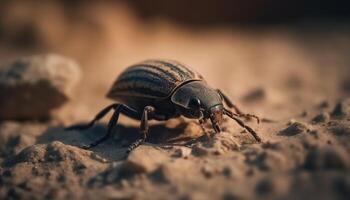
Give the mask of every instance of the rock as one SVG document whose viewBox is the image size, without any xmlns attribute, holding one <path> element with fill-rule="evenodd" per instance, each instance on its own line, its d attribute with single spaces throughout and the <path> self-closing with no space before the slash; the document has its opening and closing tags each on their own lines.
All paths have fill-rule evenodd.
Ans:
<svg viewBox="0 0 350 200">
<path fill-rule="evenodd" d="M 58 108 L 68 101 L 72 94 L 72 90 L 79 80 L 81 75 L 79 67 L 73 60 L 56 55 L 48 54 L 23 58 L 19 59 L 10 65 L 0 69 L 0 120 L 24 120 L 47 119 L 50 117 L 52 110 Z"/>
<path fill-rule="evenodd" d="M 289 136 L 293 136 L 299 134 L 308 132 L 310 130 L 307 124 L 299 122 L 294 122 L 292 123 L 285 129 L 279 132 L 279 135 Z"/>
<path fill-rule="evenodd" d="M 327 147 L 325 148 L 317 148 L 312 150 L 307 154 L 305 159 L 304 168 L 310 170 L 346 170 L 350 169 L 350 158 L 348 154 L 343 148 L 337 147 Z"/>
<path fill-rule="evenodd" d="M 169 160 L 169 158 L 166 153 L 156 148 L 151 146 L 141 145 L 141 146 L 132 151 L 125 162 L 121 167 L 121 173 L 125 176 L 131 176 L 135 174 L 144 173 L 149 173 L 153 171 L 159 167 L 164 162 Z"/>
<path fill-rule="evenodd" d="M 332 113 L 332 116 L 335 117 L 345 117 L 350 115 L 350 98 L 343 100 L 338 103 L 335 107 Z"/>
<path fill-rule="evenodd" d="M 325 123 L 329 121 L 330 119 L 330 115 L 326 112 L 324 112 L 320 114 L 315 116 L 312 120 L 312 123 L 316 123 L 314 124 L 321 123 Z"/>
</svg>

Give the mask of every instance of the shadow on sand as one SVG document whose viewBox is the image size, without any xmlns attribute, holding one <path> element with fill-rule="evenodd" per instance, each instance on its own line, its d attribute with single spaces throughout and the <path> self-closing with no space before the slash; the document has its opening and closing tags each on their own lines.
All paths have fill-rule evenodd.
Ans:
<svg viewBox="0 0 350 200">
<path fill-rule="evenodd" d="M 131 126 L 117 125 L 113 132 L 113 135 L 107 140 L 95 147 L 90 149 L 90 150 L 109 161 L 116 161 L 124 159 L 126 155 L 126 151 L 129 145 L 133 143 L 139 136 L 139 128 L 135 126 Z M 66 127 L 50 127 L 47 131 L 37 138 L 37 144 L 43 144 L 55 141 L 59 141 L 67 145 L 75 146 L 79 148 L 92 142 L 102 137 L 106 134 L 106 124 L 98 124 L 93 127 L 84 131 L 76 130 L 72 130 L 68 131 L 64 129 Z M 188 124 L 184 122 L 180 122 L 175 128 L 167 128 L 164 123 L 152 125 L 150 127 L 150 135 L 145 142 L 161 146 L 164 145 L 179 145 L 184 144 L 191 139 L 183 134 Z"/>
</svg>

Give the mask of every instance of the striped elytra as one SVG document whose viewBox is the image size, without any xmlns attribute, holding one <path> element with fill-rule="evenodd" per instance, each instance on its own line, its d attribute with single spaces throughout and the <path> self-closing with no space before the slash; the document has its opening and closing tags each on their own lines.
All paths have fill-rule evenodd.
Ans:
<svg viewBox="0 0 350 200">
<path fill-rule="evenodd" d="M 127 68 L 117 79 L 112 86 L 110 90 L 107 95 L 107 97 L 117 101 L 123 98 L 129 97 L 133 97 L 152 98 L 160 99 L 169 97 L 176 88 L 185 83 L 195 80 L 203 80 L 203 77 L 198 73 L 186 66 L 176 61 L 168 60 L 149 60 L 133 65 Z"/>
</svg>

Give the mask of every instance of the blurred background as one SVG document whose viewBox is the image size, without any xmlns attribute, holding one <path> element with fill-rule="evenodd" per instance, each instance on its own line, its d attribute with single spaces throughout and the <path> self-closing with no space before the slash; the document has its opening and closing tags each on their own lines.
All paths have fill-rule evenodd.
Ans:
<svg viewBox="0 0 350 200">
<path fill-rule="evenodd" d="M 203 74 L 211 85 L 221 88 L 238 101 L 257 113 L 264 113 L 272 108 L 278 109 L 289 102 L 290 108 L 280 111 L 281 117 L 292 110 L 298 112 L 298 107 L 316 103 L 325 99 L 339 98 L 350 93 L 349 69 L 350 35 L 349 23 L 350 15 L 349 2 L 340 0 L 331 1 L 323 0 L 287 0 L 283 1 L 273 0 L 157 0 L 84 1 L 56 0 L 37 1 L 31 0 L 0 0 L 0 64 L 5 64 L 18 57 L 40 53 L 57 53 L 76 59 L 83 68 L 84 77 L 73 104 L 78 114 L 72 118 L 87 119 L 108 102 L 104 96 L 118 74 L 129 65 L 150 58 L 165 58 L 178 60 L 191 66 Z M 265 95 L 266 103 L 247 104 L 247 98 L 254 92 Z"/>
<path fill-rule="evenodd" d="M 113 0 L 0 0 L 0 67 L 9 66 L 15 60 L 23 56 L 52 53 L 77 60 L 84 74 L 71 100 L 56 112 L 51 121 L 40 123 L 29 121 L 0 121 L 0 199 L 68 199 L 153 199 L 226 199 L 350 199 L 350 156 L 349 100 L 336 104 L 339 100 L 350 96 L 350 1 L 340 0 Z M 224 134 L 213 135 L 213 139 L 198 143 L 192 148 L 158 148 L 170 143 L 163 138 L 178 136 L 196 138 L 203 132 L 195 122 L 187 123 L 177 119 L 164 122 L 152 121 L 151 132 L 155 146 L 148 144 L 125 161 L 125 147 L 134 142 L 137 136 L 139 123 L 122 116 L 114 138 L 88 151 L 73 147 L 88 144 L 105 134 L 104 126 L 97 126 L 89 131 L 62 131 L 63 127 L 91 120 L 96 113 L 112 102 L 104 97 L 116 78 L 127 67 L 144 59 L 174 59 L 186 64 L 201 73 L 212 87 L 221 89 L 245 112 L 255 114 L 264 120 L 260 125 L 246 121 L 263 139 L 264 143 L 258 144 L 236 124 L 228 120 L 223 125 Z M 53 101 L 52 93 L 44 92 L 22 107 L 35 112 L 37 99 L 42 100 L 44 105 Z M 14 115 L 20 103 L 13 103 L 8 96 L 0 94 L 0 104 L 6 100 L 14 104 Z M 25 92 L 26 86 L 19 90 L 9 90 L 14 97 Z M 58 79 L 64 82 L 78 76 L 68 76 Z M 16 165 L 7 167 L 5 161 Z M 15 79 L 19 75 L 8 73 Z M 152 126 L 156 123 L 164 123 L 160 126 Z M 107 115 L 102 124 L 109 120 Z M 0 109 L 0 114 L 5 113 L 4 109 Z M 348 118 L 336 118 L 344 115 Z"/>
</svg>

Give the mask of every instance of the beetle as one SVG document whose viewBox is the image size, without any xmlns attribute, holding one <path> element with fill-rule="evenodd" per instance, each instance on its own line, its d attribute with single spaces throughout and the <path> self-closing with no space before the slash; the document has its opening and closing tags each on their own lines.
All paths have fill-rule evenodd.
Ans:
<svg viewBox="0 0 350 200">
<path fill-rule="evenodd" d="M 152 119 L 157 120 L 165 120 L 182 116 L 193 119 L 198 119 L 201 126 L 209 119 L 215 132 L 218 133 L 221 131 L 220 126 L 223 120 L 223 116 L 226 115 L 236 121 L 239 125 L 245 129 L 260 143 L 261 139 L 257 133 L 243 122 L 239 117 L 250 118 L 256 118 L 259 123 L 259 119 L 256 115 L 242 113 L 238 107 L 222 92 L 209 86 L 202 75 L 185 65 L 173 60 L 147 60 L 131 66 L 126 69 L 116 80 L 107 94 L 107 97 L 118 102 L 110 105 L 100 111 L 90 123 L 83 125 L 78 125 L 68 128 L 69 130 L 76 129 L 86 129 L 92 127 L 95 123 L 106 115 L 109 111 L 115 110 L 108 124 L 107 132 L 103 137 L 84 147 L 86 149 L 94 147 L 109 138 L 115 125 L 116 126 L 120 113 L 134 119 L 140 120 L 140 138 L 130 145 L 128 149 L 128 153 L 145 141 L 149 133 L 149 126 L 148 121 Z M 225 108 L 224 103 L 230 108 L 235 111 Z"/>
</svg>

